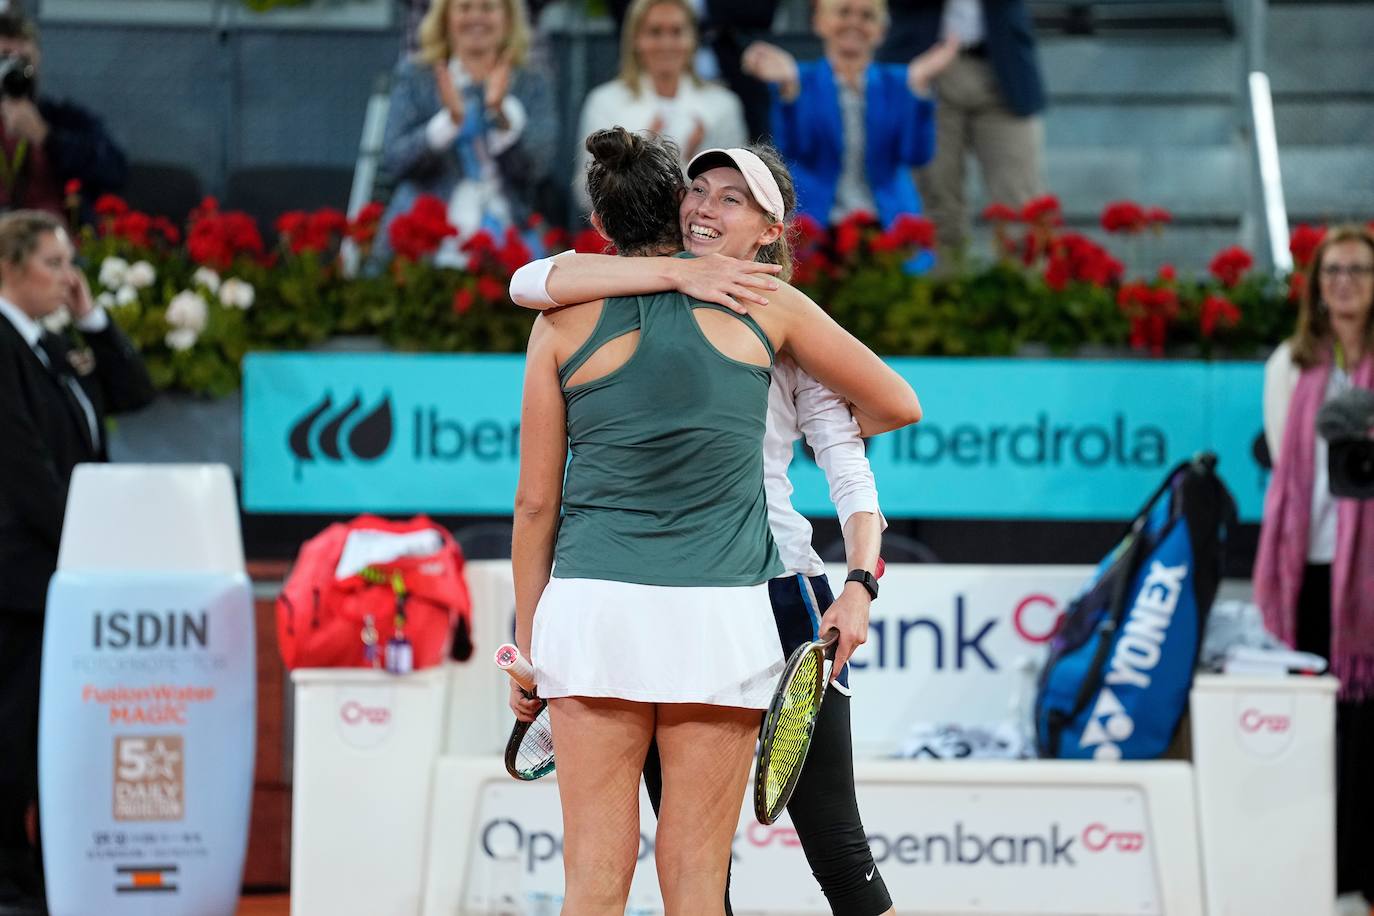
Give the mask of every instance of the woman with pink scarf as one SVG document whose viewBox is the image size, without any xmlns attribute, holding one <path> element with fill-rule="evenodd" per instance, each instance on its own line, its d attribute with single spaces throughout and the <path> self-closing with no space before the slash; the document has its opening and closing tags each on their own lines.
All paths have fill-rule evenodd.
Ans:
<svg viewBox="0 0 1374 916">
<path fill-rule="evenodd" d="M 1326 441 L 1316 432 L 1316 415 L 1324 403 L 1355 386 L 1374 390 L 1374 235 L 1364 228 L 1342 227 L 1329 232 L 1317 249 L 1302 291 L 1296 334 L 1279 346 L 1266 365 L 1264 387 L 1264 433 L 1275 465 L 1266 498 L 1254 578 L 1255 596 L 1269 628 L 1291 646 L 1326 656 L 1341 683 L 1337 720 L 1337 882 L 1340 893 L 1359 892 L 1374 900 L 1374 708 L 1374 500 L 1334 499 L 1329 490 Z"/>
</svg>

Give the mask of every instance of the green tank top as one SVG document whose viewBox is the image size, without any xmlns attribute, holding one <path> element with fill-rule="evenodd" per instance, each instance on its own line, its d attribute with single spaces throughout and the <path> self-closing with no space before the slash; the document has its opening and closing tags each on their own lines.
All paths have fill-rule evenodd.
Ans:
<svg viewBox="0 0 1374 916">
<path fill-rule="evenodd" d="M 693 308 L 727 309 L 674 293 L 607 299 L 592 335 L 559 370 L 566 404 L 570 453 L 553 575 L 562 578 L 592 578 L 664 586 L 735 586 L 761 583 L 784 572 L 769 530 L 763 479 L 762 447 L 771 369 L 727 358 L 709 342 L 692 313 Z M 637 329 L 640 335 L 636 350 L 624 364 L 604 377 L 569 387 L 567 380 L 600 346 Z M 772 360 L 774 353 L 767 337 L 751 317 L 739 316 L 764 343 Z"/>
</svg>

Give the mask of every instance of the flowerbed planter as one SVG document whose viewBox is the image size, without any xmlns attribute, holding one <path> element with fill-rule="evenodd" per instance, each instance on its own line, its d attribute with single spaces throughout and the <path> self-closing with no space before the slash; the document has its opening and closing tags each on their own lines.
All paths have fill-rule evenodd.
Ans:
<svg viewBox="0 0 1374 916">
<path fill-rule="evenodd" d="M 463 270 L 434 266 L 429 260 L 444 238 L 454 235 L 441 200 L 422 198 L 388 227 L 396 259 L 378 275 L 349 277 L 339 251 L 347 239 L 366 262 L 383 210 L 371 203 L 351 220 L 335 210 L 285 213 L 275 222 L 281 247 L 267 252 L 257 226 L 244 213 L 224 212 L 208 197 L 191 216 L 183 245 L 180 227 L 130 210 L 120 199 L 107 195 L 95 202 L 98 224 L 81 229 L 81 246 L 98 298 L 141 350 L 156 384 L 162 390 L 217 396 L 238 390 L 241 358 L 250 350 L 379 350 L 439 352 L 521 352 L 535 314 L 511 305 L 506 290 L 512 272 L 531 258 L 568 247 L 568 234 L 536 219 L 497 238 L 481 231 L 461 245 L 468 264 Z M 1321 231 L 1299 226 L 1292 240 L 1298 270 L 1288 276 L 1255 273 L 1249 254 L 1234 246 L 1217 254 L 1207 277 L 1181 278 L 1166 264 L 1151 278 L 1127 278 L 1121 262 L 1084 235 L 1061 231 L 1057 199 L 1046 196 L 1018 211 L 992 206 L 984 215 L 995 227 L 995 262 L 962 266 L 938 275 L 913 275 L 906 268 L 916 253 L 933 245 L 933 225 L 921 217 L 903 216 L 885 231 L 862 213 L 829 230 L 803 218 L 795 226 L 796 269 L 792 281 L 872 349 L 889 356 L 1046 356 L 1115 359 L 1128 357 L 1261 358 L 1292 330 L 1301 273 Z M 1103 228 L 1130 236 L 1163 231 L 1167 212 L 1115 202 L 1104 211 Z M 589 229 L 570 241 L 579 251 L 603 251 L 605 242 Z"/>
</svg>

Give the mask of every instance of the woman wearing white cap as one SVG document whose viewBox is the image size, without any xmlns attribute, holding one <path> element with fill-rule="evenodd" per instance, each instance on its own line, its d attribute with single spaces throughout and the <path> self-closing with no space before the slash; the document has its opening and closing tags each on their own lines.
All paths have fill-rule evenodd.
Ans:
<svg viewBox="0 0 1374 916">
<path fill-rule="evenodd" d="M 810 864 L 835 913 L 875 915 L 892 911 L 891 900 L 869 850 L 854 795 L 846 659 L 866 639 L 869 604 L 877 593 L 875 574 L 883 522 L 857 422 L 846 402 L 781 353 L 772 373 L 764 447 L 764 471 L 770 530 L 787 573 L 768 582 L 775 623 L 785 653 L 832 626 L 841 631 L 835 695 L 823 707 L 812 751 L 789 809 Z M 546 308 L 596 295 L 645 293 L 667 287 L 738 309 L 738 301 L 760 304 L 766 291 L 782 312 L 799 293 L 772 280 L 764 264 L 790 265 L 785 240 L 763 229 L 780 225 L 795 203 L 789 175 L 773 150 L 707 150 L 692 159 L 687 172 L 691 183 L 678 212 L 683 247 L 698 258 L 631 258 L 570 254 L 528 264 L 512 280 L 512 299 L 529 307 Z M 811 546 L 811 526 L 791 505 L 787 470 L 795 443 L 804 433 L 827 477 L 844 532 L 850 575 L 839 598 L 833 600 L 820 560 Z M 865 433 L 874 434 L 916 419 L 876 392 L 861 392 Z M 662 776 L 653 750 L 644 773 L 657 809 Z M 771 334 L 770 310 L 761 309 L 756 320 Z"/>
</svg>

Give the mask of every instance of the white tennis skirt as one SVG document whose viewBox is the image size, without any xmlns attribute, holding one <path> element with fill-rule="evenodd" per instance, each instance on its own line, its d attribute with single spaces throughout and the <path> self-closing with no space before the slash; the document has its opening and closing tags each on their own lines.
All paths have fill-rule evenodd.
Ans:
<svg viewBox="0 0 1374 916">
<path fill-rule="evenodd" d="M 572 696 L 607 697 L 650 703 L 698 703 L 766 710 L 785 662 L 770 602 L 767 584 L 735 587 L 670 587 L 581 578 L 550 578 L 534 617 L 531 652 L 541 698 Z"/>
</svg>

